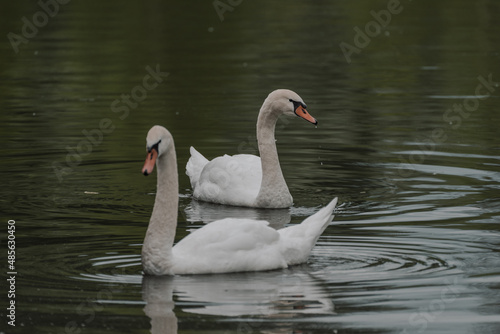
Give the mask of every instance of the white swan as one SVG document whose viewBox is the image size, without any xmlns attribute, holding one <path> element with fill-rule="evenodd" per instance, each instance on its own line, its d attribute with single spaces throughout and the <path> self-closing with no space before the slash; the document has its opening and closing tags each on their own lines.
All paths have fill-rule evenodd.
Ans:
<svg viewBox="0 0 500 334">
<path fill-rule="evenodd" d="M 328 205 L 306 219 L 300 224 L 284 228 L 278 231 L 271 228 L 266 221 L 227 218 L 213 222 L 193 232 L 173 246 L 177 222 L 178 204 L 178 180 L 176 155 L 173 138 L 168 130 L 161 126 L 153 126 L 147 134 L 147 157 L 142 171 L 144 175 L 149 175 L 157 164 L 157 191 L 153 210 L 142 248 L 142 261 L 144 272 L 151 275 L 184 274 L 203 274 L 269 270 L 281 268 L 305 262 L 320 235 L 332 220 L 337 199 L 332 200 Z"/>
<path fill-rule="evenodd" d="M 293 199 L 289 191 L 281 170 L 277 152 L 274 133 L 277 120 L 280 115 L 296 115 L 314 124 L 318 122 L 306 111 L 306 106 L 298 94 L 292 91 L 284 89 L 272 91 L 265 100 L 259 112 L 257 123 L 257 138 L 260 158 L 254 155 L 242 154 L 231 156 L 225 155 L 209 161 L 191 146 L 190 150 L 191 156 L 186 166 L 186 173 L 190 178 L 194 198 L 204 201 L 230 205 L 265 208 L 289 208 L 293 203 Z"/>
</svg>

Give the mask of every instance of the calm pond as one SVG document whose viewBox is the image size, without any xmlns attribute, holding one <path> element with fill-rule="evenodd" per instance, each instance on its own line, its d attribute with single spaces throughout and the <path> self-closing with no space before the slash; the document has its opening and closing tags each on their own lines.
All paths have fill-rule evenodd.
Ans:
<svg viewBox="0 0 500 334">
<path fill-rule="evenodd" d="M 116 1 L 3 1 L 0 12 L 0 134 L 1 282 L 0 333 L 412 333 L 500 333 L 500 2 L 455 0 L 313 1 Z M 320 238 L 307 264 L 269 272 L 201 276 L 143 277 L 139 255 L 156 192 L 156 173 L 146 178 L 140 172 L 146 156 L 145 137 L 151 125 L 167 126 L 175 138 L 179 166 L 180 200 L 176 241 L 211 221 L 225 217 L 249 217 L 270 220 L 275 227 L 297 224 L 338 195 L 339 203 L 334 221 Z M 277 144 L 282 170 L 295 202 L 290 210 L 251 210 L 195 202 L 185 169 L 191 145 L 210 159 L 223 154 L 256 153 L 255 128 L 258 110 L 266 96 L 277 87 L 297 91 L 319 123 L 316 127 L 298 118 L 281 118 L 276 127 Z"/>
</svg>

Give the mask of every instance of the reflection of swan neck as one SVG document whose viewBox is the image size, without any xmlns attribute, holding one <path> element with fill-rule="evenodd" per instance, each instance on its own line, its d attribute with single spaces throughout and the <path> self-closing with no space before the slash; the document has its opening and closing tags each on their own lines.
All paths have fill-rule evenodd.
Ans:
<svg viewBox="0 0 500 334">
<path fill-rule="evenodd" d="M 151 319 L 151 334 L 177 334 L 177 320 L 176 316 L 172 310 L 173 308 L 173 302 L 167 303 L 147 304 L 144 309 L 145 314 Z"/>
<path fill-rule="evenodd" d="M 283 194 L 285 201 L 291 197 L 289 193 L 287 185 L 281 170 L 276 146 L 275 133 L 275 127 L 278 117 L 283 113 L 271 108 L 271 105 L 265 101 L 260 111 L 257 122 L 257 138 L 262 168 L 262 178 L 261 187 L 256 201 L 259 207 L 267 207 L 266 203 L 273 202 L 281 199 L 276 197 L 277 194 Z M 288 207 L 291 203 L 284 203 L 283 207 Z"/>
<path fill-rule="evenodd" d="M 173 310 L 175 305 L 172 299 L 173 297 L 173 289 L 169 277 L 154 277 L 151 276 L 143 278 L 143 298 L 146 303 L 144 310 L 145 314 L 151 319 L 151 334 L 177 334 L 178 325 L 176 316 Z"/>
<path fill-rule="evenodd" d="M 161 275 L 167 273 L 171 267 L 172 255 L 171 251 L 175 236 L 175 232 L 177 223 L 178 197 L 178 186 L 177 165 L 176 156 L 173 139 L 171 137 L 171 147 L 162 155 L 158 156 L 157 163 L 157 191 L 153 211 L 146 234 L 142 251 L 142 258 L 145 272 L 149 274 Z"/>
</svg>

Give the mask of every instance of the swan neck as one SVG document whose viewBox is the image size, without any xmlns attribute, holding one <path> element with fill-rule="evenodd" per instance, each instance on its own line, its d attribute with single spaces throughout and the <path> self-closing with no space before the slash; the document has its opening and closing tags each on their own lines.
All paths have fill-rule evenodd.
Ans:
<svg viewBox="0 0 500 334">
<path fill-rule="evenodd" d="M 176 155 L 172 139 L 171 146 L 163 155 L 159 156 L 156 163 L 157 171 L 157 189 L 153 211 L 151 216 L 142 251 L 143 265 L 146 273 L 158 275 L 169 274 L 172 261 L 172 247 L 175 237 L 175 233 L 177 224 L 178 204 L 178 180 Z"/>
<path fill-rule="evenodd" d="M 276 145 L 275 134 L 275 127 L 278 117 L 278 116 L 264 109 L 264 107 L 260 111 L 257 123 L 257 136 L 259 151 L 262 163 L 263 170 L 263 174 L 266 175 L 264 168 L 268 171 L 275 171 L 277 166 L 279 168 L 279 162 Z"/>
<path fill-rule="evenodd" d="M 257 199 L 257 204 L 262 207 L 274 207 L 278 206 L 287 207 L 292 203 L 277 203 L 285 200 L 285 202 L 291 202 L 291 197 L 283 175 L 281 169 L 276 146 L 275 133 L 275 127 L 278 119 L 281 113 L 271 109 L 270 104 L 264 103 L 259 114 L 257 124 L 257 137 L 262 169 L 262 178 L 261 187 Z"/>
</svg>

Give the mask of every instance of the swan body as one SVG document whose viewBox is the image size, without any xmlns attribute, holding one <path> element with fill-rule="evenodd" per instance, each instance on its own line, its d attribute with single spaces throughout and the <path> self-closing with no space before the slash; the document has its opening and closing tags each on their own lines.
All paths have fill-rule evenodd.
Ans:
<svg viewBox="0 0 500 334">
<path fill-rule="evenodd" d="M 280 115 L 296 115 L 314 124 L 318 122 L 306 111 L 306 106 L 298 94 L 292 91 L 284 89 L 280 89 L 271 92 L 264 102 L 260 110 L 257 122 L 257 138 L 260 156 L 241 154 L 232 156 L 226 155 L 214 159 L 210 161 L 192 147 L 190 149 L 191 157 L 186 166 L 186 173 L 190 178 L 194 198 L 209 202 L 230 205 L 265 208 L 288 208 L 294 203 L 282 173 L 277 152 L 274 133 L 276 123 Z"/>
<path fill-rule="evenodd" d="M 196 183 L 192 182 L 194 192 L 193 196 L 198 199 L 208 202 L 229 205 L 251 207 L 255 206 L 256 199 L 260 191 L 262 176 L 261 160 L 258 156 L 247 154 L 240 154 L 232 156 L 226 155 L 209 160 L 205 159 L 205 165 L 196 165 L 200 170 L 199 175 L 192 173 L 187 175 L 196 175 Z M 190 148 L 191 157 L 187 165 L 187 170 L 191 170 L 191 166 L 194 164 L 193 157 L 202 156 L 194 147 Z M 292 198 L 287 189 L 284 195 L 286 202 L 285 207 L 291 206 Z"/>
<path fill-rule="evenodd" d="M 157 191 L 153 211 L 142 248 L 142 260 L 144 272 L 150 275 L 189 274 L 204 274 L 255 271 L 278 269 L 305 262 L 320 235 L 332 220 L 337 197 L 325 207 L 306 219 L 300 224 L 276 230 L 268 226 L 268 222 L 260 220 L 240 219 L 227 218 L 213 222 L 194 231 L 173 246 L 177 222 L 178 202 L 178 181 L 175 150 L 172 136 L 164 127 L 155 126 L 148 132 L 147 145 L 148 154 L 142 172 L 146 175 L 150 175 L 156 163 L 157 169 Z"/>
</svg>

